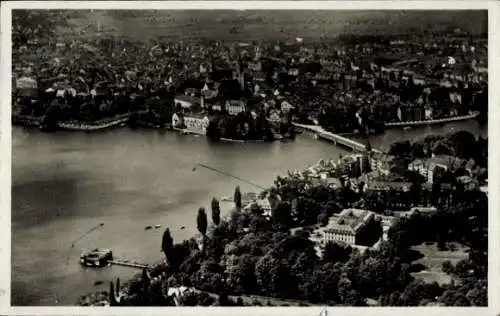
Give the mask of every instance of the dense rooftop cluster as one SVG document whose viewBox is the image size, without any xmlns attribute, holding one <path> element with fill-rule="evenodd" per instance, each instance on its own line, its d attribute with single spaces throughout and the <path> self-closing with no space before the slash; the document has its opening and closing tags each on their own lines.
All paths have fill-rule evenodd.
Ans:
<svg viewBox="0 0 500 316">
<path fill-rule="evenodd" d="M 292 118 L 301 122 L 314 122 L 333 132 L 383 131 L 385 122 L 418 121 L 465 115 L 477 110 L 487 113 L 487 38 L 472 37 L 460 32 L 437 37 L 421 36 L 386 38 L 382 37 L 340 38 L 334 41 L 314 42 L 298 38 L 292 41 L 271 41 L 225 42 L 221 41 L 175 42 L 160 40 L 141 42 L 123 38 L 104 36 L 97 39 L 52 38 L 47 42 L 37 41 L 39 31 L 26 29 L 21 13 L 14 21 L 14 34 L 13 72 L 17 87 L 14 101 L 20 114 L 43 116 L 51 109 L 57 109 L 59 120 L 90 121 L 132 112 L 148 112 L 147 120 L 170 125 L 173 113 L 188 115 L 203 113 L 209 115 L 217 133 L 231 129 L 235 135 L 255 129 L 261 138 L 269 122 L 289 122 Z M 189 111 L 178 100 L 188 99 Z M 242 102 L 240 107 L 231 106 L 235 102 Z"/>
</svg>

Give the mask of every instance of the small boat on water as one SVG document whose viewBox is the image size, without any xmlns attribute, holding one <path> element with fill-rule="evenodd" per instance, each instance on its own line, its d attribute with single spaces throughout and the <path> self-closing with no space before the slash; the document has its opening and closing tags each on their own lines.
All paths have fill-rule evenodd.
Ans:
<svg viewBox="0 0 500 316">
<path fill-rule="evenodd" d="M 161 227 L 161 225 L 155 225 L 154 228 L 157 229 Z"/>
<path fill-rule="evenodd" d="M 185 226 L 183 226 L 182 225 L 181 230 L 185 229 Z"/>
<path fill-rule="evenodd" d="M 149 225 L 145 227 L 145 230 L 149 230 L 153 228 L 153 227 Z"/>
</svg>

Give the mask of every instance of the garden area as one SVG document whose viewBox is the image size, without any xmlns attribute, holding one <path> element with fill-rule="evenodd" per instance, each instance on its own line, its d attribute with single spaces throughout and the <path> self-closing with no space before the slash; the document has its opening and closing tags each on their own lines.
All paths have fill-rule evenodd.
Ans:
<svg viewBox="0 0 500 316">
<path fill-rule="evenodd" d="M 468 247 L 458 244 L 452 243 L 448 250 L 439 250 L 436 243 L 423 243 L 423 244 L 411 247 L 411 249 L 417 251 L 423 255 L 423 257 L 413 263 L 419 265 L 422 269 L 421 271 L 412 273 L 413 278 L 420 279 L 427 283 L 437 282 L 441 285 L 449 284 L 453 278 L 453 277 L 443 271 L 443 264 L 448 261 L 455 266 L 460 260 L 465 260 L 468 256 Z"/>
</svg>

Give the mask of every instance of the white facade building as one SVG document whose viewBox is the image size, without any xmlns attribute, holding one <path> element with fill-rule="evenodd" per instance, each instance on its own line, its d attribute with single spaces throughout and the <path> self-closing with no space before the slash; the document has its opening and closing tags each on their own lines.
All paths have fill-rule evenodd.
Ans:
<svg viewBox="0 0 500 316">
<path fill-rule="evenodd" d="M 339 215 L 339 216 L 335 222 L 324 230 L 324 244 L 331 242 L 343 242 L 351 245 L 355 245 L 357 241 L 356 239 L 361 231 L 370 221 L 374 219 L 374 213 L 368 210 L 352 209 L 344 209 Z"/>
</svg>

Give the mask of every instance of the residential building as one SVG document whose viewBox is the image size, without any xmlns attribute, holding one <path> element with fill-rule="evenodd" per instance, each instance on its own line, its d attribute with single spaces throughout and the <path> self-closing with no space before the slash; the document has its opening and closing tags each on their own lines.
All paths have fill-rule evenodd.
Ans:
<svg viewBox="0 0 500 316">
<path fill-rule="evenodd" d="M 221 111 L 222 109 L 222 107 L 220 103 L 218 102 L 216 102 L 210 106 L 211 109 L 215 111 Z"/>
<path fill-rule="evenodd" d="M 407 182 L 377 181 L 370 181 L 365 183 L 364 191 L 370 199 L 374 199 L 379 201 L 383 201 L 383 204 L 390 209 L 400 210 L 408 207 L 412 205 L 412 200 L 409 191 L 412 184 Z"/>
<path fill-rule="evenodd" d="M 338 166 L 340 173 L 346 175 L 350 178 L 355 177 L 359 177 L 361 174 L 360 162 L 355 155 L 350 155 L 344 157 L 339 160 Z"/>
<path fill-rule="evenodd" d="M 435 180 L 436 176 L 436 172 L 438 168 L 443 170 L 445 171 L 449 170 L 454 157 L 448 156 L 434 156 L 428 159 L 428 182 L 432 184 Z"/>
<path fill-rule="evenodd" d="M 391 169 L 395 167 L 400 166 L 400 163 L 395 156 L 388 155 L 383 153 L 375 152 L 371 152 L 369 157 L 369 161 L 370 169 L 373 171 L 378 171 L 384 174 L 388 175 L 391 173 Z"/>
<path fill-rule="evenodd" d="M 379 170 L 373 170 L 373 171 L 366 173 L 364 173 L 361 177 L 356 180 L 361 181 L 365 181 L 363 182 L 367 183 L 371 181 L 378 181 L 397 182 L 403 182 L 405 181 L 405 177 L 400 175 L 400 174 L 395 173 L 391 173 L 387 174 L 386 173 Z"/>
<path fill-rule="evenodd" d="M 366 190 L 377 191 L 392 191 L 390 190 L 401 192 L 408 192 L 410 189 L 411 183 L 409 182 L 403 182 L 383 181 L 370 181 L 366 183 Z"/>
<path fill-rule="evenodd" d="M 365 153 L 361 154 L 356 154 L 355 157 L 358 162 L 360 173 L 361 174 L 363 174 L 370 171 L 370 167 L 368 155 Z"/>
<path fill-rule="evenodd" d="M 370 171 L 370 161 L 366 152 L 362 154 L 352 154 L 344 157 L 339 160 L 337 164 L 343 172 L 347 174 L 351 177 L 357 177 L 361 175 Z"/>
<path fill-rule="evenodd" d="M 184 124 L 186 127 L 186 129 L 195 132 L 205 134 L 207 128 L 209 124 L 209 119 L 207 116 L 199 117 L 189 116 L 185 116 L 184 119 Z"/>
<path fill-rule="evenodd" d="M 207 81 L 201 91 L 202 94 L 205 98 L 207 100 L 215 99 L 218 95 L 219 91 L 218 89 L 220 84 L 216 82 Z"/>
<path fill-rule="evenodd" d="M 245 111 L 245 102 L 241 100 L 228 100 L 230 101 L 226 101 L 226 109 L 230 115 L 236 115 L 240 113 Z"/>
<path fill-rule="evenodd" d="M 423 105 L 419 104 L 415 105 L 414 104 L 410 105 L 402 105 L 398 108 L 397 113 L 398 119 L 403 122 L 412 121 L 420 121 L 424 119 L 425 115 L 425 110 Z"/>
<path fill-rule="evenodd" d="M 428 177 L 428 170 L 427 165 L 425 159 L 417 159 L 413 161 L 408 165 L 408 170 L 411 171 L 413 171 L 421 175 L 427 179 Z"/>
<path fill-rule="evenodd" d="M 431 214 L 437 212 L 437 208 L 433 207 L 413 207 L 408 211 L 401 213 L 401 217 L 409 217 L 413 215 L 417 212 L 423 214 Z"/>
<path fill-rule="evenodd" d="M 449 170 L 452 161 L 452 157 L 442 156 L 436 156 L 426 159 L 418 159 L 412 162 L 408 166 L 408 170 L 416 172 L 426 178 L 428 183 L 434 183 L 437 168 L 440 168 L 444 170 Z"/>
</svg>

